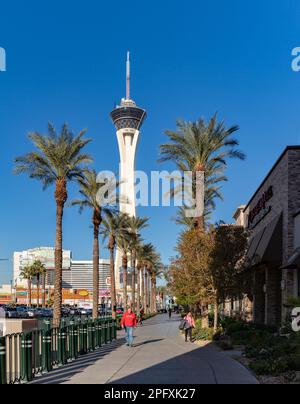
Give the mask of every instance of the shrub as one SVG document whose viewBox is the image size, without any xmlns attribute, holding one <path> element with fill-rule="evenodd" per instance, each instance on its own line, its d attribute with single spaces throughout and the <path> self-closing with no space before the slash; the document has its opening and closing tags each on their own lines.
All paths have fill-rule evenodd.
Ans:
<svg viewBox="0 0 300 404">
<path fill-rule="evenodd" d="M 280 374 L 289 370 L 289 367 L 288 362 L 286 358 L 283 358 L 279 359 L 262 359 L 254 360 L 250 362 L 250 367 L 256 374 L 260 376 L 265 375 L 279 376 Z"/>
<path fill-rule="evenodd" d="M 216 332 L 213 337 L 213 341 L 217 342 L 224 339 L 225 335 L 221 330 L 220 330 Z"/>
<path fill-rule="evenodd" d="M 233 345 L 229 342 L 231 341 L 221 340 L 218 342 L 218 346 L 225 351 L 228 351 L 233 350 Z"/>
<path fill-rule="evenodd" d="M 215 331 L 211 328 L 195 328 L 193 331 L 193 336 L 196 340 L 200 340 L 211 341 L 213 340 L 214 332 Z"/>
</svg>

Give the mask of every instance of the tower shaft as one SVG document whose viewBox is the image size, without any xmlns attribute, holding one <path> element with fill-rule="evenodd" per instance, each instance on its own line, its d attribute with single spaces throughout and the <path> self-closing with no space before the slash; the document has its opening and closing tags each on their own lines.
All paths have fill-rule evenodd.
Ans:
<svg viewBox="0 0 300 404">
<path fill-rule="evenodd" d="M 120 179 L 121 183 L 120 188 L 121 197 L 120 212 L 125 213 L 132 217 L 136 217 L 136 203 L 135 180 L 135 166 L 137 147 L 140 136 L 140 129 L 146 117 L 146 111 L 138 107 L 135 102 L 131 99 L 130 86 L 131 73 L 130 58 L 130 54 L 128 51 L 126 65 L 126 98 L 121 100 L 121 104 L 114 109 L 111 113 L 111 117 L 115 125 L 120 155 Z M 116 288 L 121 292 L 121 282 L 120 277 L 122 261 L 122 252 L 117 249 L 116 262 Z"/>
</svg>

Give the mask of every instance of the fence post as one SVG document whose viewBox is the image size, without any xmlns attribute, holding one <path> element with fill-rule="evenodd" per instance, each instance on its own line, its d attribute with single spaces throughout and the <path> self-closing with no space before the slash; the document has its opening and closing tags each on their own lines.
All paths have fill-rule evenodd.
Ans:
<svg viewBox="0 0 300 404">
<path fill-rule="evenodd" d="M 95 341 L 96 332 L 95 334 L 96 328 L 96 323 L 97 319 L 93 320 L 91 327 L 92 327 L 91 331 L 92 343 L 92 350 L 95 351 L 96 345 L 96 339 Z"/>
<path fill-rule="evenodd" d="M 73 331 L 74 337 L 74 359 L 77 359 L 80 351 L 78 344 L 79 342 L 79 326 L 80 325 L 76 324 L 74 326 L 74 333 Z"/>
<path fill-rule="evenodd" d="M 87 354 L 87 325 L 86 323 L 82 323 L 80 327 L 80 355 L 84 355 Z"/>
<path fill-rule="evenodd" d="M 101 319 L 99 318 L 97 322 L 97 328 L 98 342 L 98 346 L 101 347 L 102 345 L 102 330 Z"/>
<path fill-rule="evenodd" d="M 74 328 L 74 324 L 75 324 L 74 320 L 71 320 L 69 324 L 69 355 L 71 360 L 74 360 L 75 358 L 75 347 Z"/>
<path fill-rule="evenodd" d="M 59 328 L 58 334 L 59 352 L 59 364 L 64 365 L 67 363 L 66 356 L 66 329 L 64 328 Z"/>
<path fill-rule="evenodd" d="M 111 334 L 112 336 L 111 331 L 111 323 L 110 319 L 107 320 L 108 332 L 108 343 L 112 342 L 111 341 Z"/>
<path fill-rule="evenodd" d="M 108 324 L 106 318 L 105 318 L 104 322 L 105 338 L 105 344 L 109 343 L 108 342 Z"/>
<path fill-rule="evenodd" d="M 7 384 L 6 365 L 6 341 L 5 337 L 0 337 L 0 385 L 5 385 Z"/>
<path fill-rule="evenodd" d="M 46 373 L 48 373 L 53 369 L 52 364 L 51 345 L 51 330 L 46 330 L 43 334 L 44 356 L 45 354 L 44 361 L 44 368 Z"/>
<path fill-rule="evenodd" d="M 117 320 L 116 319 L 112 320 L 114 321 L 114 338 L 116 341 L 117 337 Z"/>
<path fill-rule="evenodd" d="M 87 321 L 87 350 L 88 352 L 93 350 L 92 333 L 92 322 L 89 318 Z"/>
<path fill-rule="evenodd" d="M 33 334 L 29 333 L 24 335 L 23 334 L 21 347 L 22 351 L 22 359 L 21 363 L 23 370 L 24 378 L 25 376 L 25 381 L 29 382 L 33 380 L 32 358 L 32 335 Z"/>
</svg>

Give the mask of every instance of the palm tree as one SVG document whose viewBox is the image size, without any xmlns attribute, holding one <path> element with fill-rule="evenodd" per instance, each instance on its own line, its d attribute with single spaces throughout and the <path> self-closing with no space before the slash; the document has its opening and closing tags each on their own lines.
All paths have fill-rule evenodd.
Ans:
<svg viewBox="0 0 300 404">
<path fill-rule="evenodd" d="M 220 195 L 220 191 L 216 184 L 227 180 L 224 171 L 226 167 L 228 158 L 237 158 L 243 160 L 245 159 L 245 154 L 235 148 L 240 143 L 230 136 L 239 129 L 238 126 L 233 126 L 227 129 L 223 121 L 218 123 L 216 113 L 207 124 L 202 118 L 195 122 L 177 121 L 177 132 L 167 131 L 166 134 L 171 142 L 161 145 L 160 150 L 161 157 L 159 162 L 173 161 L 182 172 L 192 172 L 192 187 L 193 197 L 197 199 L 197 206 L 205 206 L 205 190 L 210 189 L 216 196 Z M 203 212 L 197 212 L 197 216 L 194 221 L 195 228 L 204 229 L 204 221 Z"/>
<path fill-rule="evenodd" d="M 157 253 L 157 255 L 153 257 L 153 259 L 152 264 L 150 268 L 151 284 L 151 297 L 150 301 L 151 303 L 150 305 L 152 314 L 157 312 L 157 280 L 164 272 L 164 267 L 161 261 L 161 257 Z"/>
<path fill-rule="evenodd" d="M 28 306 L 31 307 L 32 305 L 32 280 L 34 276 L 33 272 L 32 265 L 28 265 L 24 267 L 20 274 L 20 277 L 23 279 L 27 280 L 28 298 Z"/>
<path fill-rule="evenodd" d="M 149 302 L 149 268 L 155 254 L 155 250 L 154 246 L 150 243 L 140 245 L 137 249 L 137 262 L 138 276 L 138 280 L 141 279 L 141 285 L 138 285 L 138 290 L 140 290 L 140 294 L 138 292 L 138 311 L 139 311 L 141 301 L 143 305 L 146 312 L 147 310 L 148 312 Z M 139 296 L 140 295 L 140 299 Z"/>
<path fill-rule="evenodd" d="M 125 308 L 127 307 L 128 303 L 128 256 L 130 249 L 130 242 L 127 237 L 123 234 L 119 234 L 118 236 L 117 243 L 118 247 L 120 250 L 122 254 L 122 262 L 123 282 L 123 300 Z"/>
<path fill-rule="evenodd" d="M 104 240 L 108 240 L 108 248 L 110 252 L 110 266 L 111 288 L 111 295 L 112 313 L 114 319 L 116 316 L 116 293 L 115 270 L 115 252 L 117 240 L 120 233 L 123 234 L 123 221 L 119 214 L 111 212 L 103 219 L 100 232 L 102 235 Z"/>
<path fill-rule="evenodd" d="M 64 207 L 68 197 L 67 187 L 67 183 L 83 177 L 83 167 L 92 162 L 91 157 L 87 154 L 82 153 L 83 149 L 92 139 L 84 139 L 85 130 L 81 131 L 76 137 L 70 132 L 67 124 L 64 124 L 60 133 L 58 134 L 53 126 L 49 123 L 47 136 L 36 132 L 29 134 L 29 138 L 34 144 L 36 151 L 29 153 L 24 156 L 16 158 L 16 164 L 15 173 L 27 173 L 30 178 L 36 179 L 41 181 L 44 189 L 51 185 L 55 184 L 56 218 L 55 264 L 55 281 L 54 304 L 54 325 L 59 327 L 61 319 L 62 291 L 62 270 L 63 256 L 62 251 L 63 219 Z"/>
<path fill-rule="evenodd" d="M 42 277 L 43 289 L 42 302 L 42 306 L 45 307 L 45 284 L 46 268 L 44 264 L 39 260 L 36 260 L 32 265 L 32 272 L 37 281 L 37 306 L 39 309 L 40 305 L 40 283 Z"/>
<path fill-rule="evenodd" d="M 130 245 L 129 247 L 131 254 L 132 278 L 132 297 L 133 307 L 138 309 L 138 301 L 136 304 L 136 273 L 137 251 L 138 248 L 141 243 L 141 231 L 148 226 L 147 221 L 148 223 L 148 218 L 133 217 L 128 216 L 126 220 L 126 224 L 128 232 Z"/>
<path fill-rule="evenodd" d="M 99 294 L 99 279 L 100 281 L 99 268 L 100 250 L 99 243 L 99 230 L 103 219 L 103 215 L 107 214 L 112 209 L 108 207 L 108 199 L 106 199 L 105 204 L 103 198 L 100 196 L 108 190 L 110 195 L 106 196 L 106 198 L 110 198 L 116 189 L 112 189 L 112 184 L 104 182 L 98 180 L 97 172 L 94 170 L 86 170 L 83 178 L 79 178 L 78 180 L 80 187 L 80 193 L 83 199 L 78 199 L 71 202 L 71 206 L 79 206 L 79 211 L 81 214 L 84 208 L 90 208 L 93 212 L 92 218 L 93 228 L 93 318 L 98 318 Z"/>
</svg>

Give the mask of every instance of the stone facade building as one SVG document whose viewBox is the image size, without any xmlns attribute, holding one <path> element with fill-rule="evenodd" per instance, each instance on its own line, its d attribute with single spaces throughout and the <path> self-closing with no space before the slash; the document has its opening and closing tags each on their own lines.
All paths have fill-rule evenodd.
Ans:
<svg viewBox="0 0 300 404">
<path fill-rule="evenodd" d="M 258 323 L 273 324 L 281 324 L 286 321 L 289 311 L 289 297 L 300 297 L 300 167 L 300 146 L 291 146 L 286 148 L 267 176 L 246 206 L 239 207 L 234 216 L 237 224 L 246 226 L 250 234 L 247 259 L 252 278 L 252 290 L 248 295 L 252 308 L 252 320 Z"/>
</svg>

